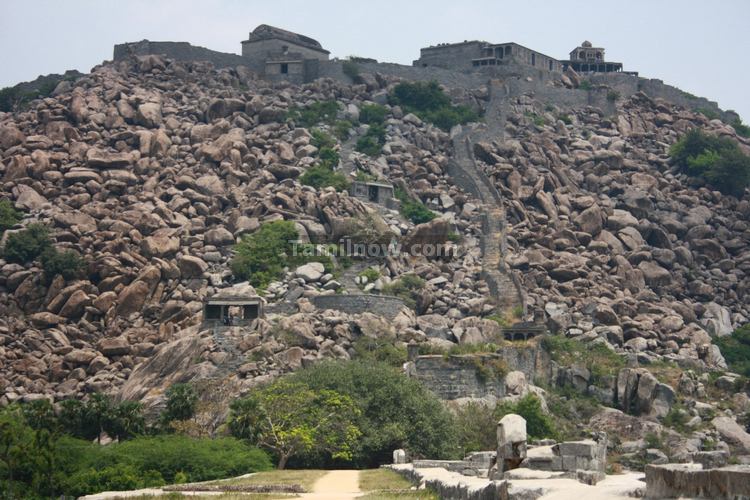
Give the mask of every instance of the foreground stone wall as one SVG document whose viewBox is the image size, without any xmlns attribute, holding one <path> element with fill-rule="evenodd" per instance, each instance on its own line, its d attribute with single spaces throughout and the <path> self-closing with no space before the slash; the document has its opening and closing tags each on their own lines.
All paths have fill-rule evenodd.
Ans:
<svg viewBox="0 0 750 500">
<path fill-rule="evenodd" d="M 414 483 L 422 485 L 435 491 L 440 499 L 449 500 L 509 500 L 508 481 L 491 481 L 487 479 L 467 477 L 455 472 L 449 471 L 443 468 L 416 469 L 410 464 L 388 466 Z"/>
<path fill-rule="evenodd" d="M 750 466 L 739 465 L 705 470 L 701 468 L 700 464 L 667 464 L 663 465 L 647 465 L 645 469 L 646 479 L 646 498 L 651 499 L 676 498 L 744 499 L 750 498 Z"/>
</svg>

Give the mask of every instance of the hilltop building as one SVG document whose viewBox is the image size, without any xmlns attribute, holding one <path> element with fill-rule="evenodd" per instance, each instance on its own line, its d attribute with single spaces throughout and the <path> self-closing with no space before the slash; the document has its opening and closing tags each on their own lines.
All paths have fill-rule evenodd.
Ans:
<svg viewBox="0 0 750 500">
<path fill-rule="evenodd" d="M 242 42 L 242 56 L 250 62 L 253 69 L 268 79 L 285 79 L 300 83 L 316 79 L 319 73 L 319 62 L 328 61 L 330 52 L 324 49 L 320 43 L 312 38 L 268 25 L 262 24 L 255 28 L 249 35 L 248 39 Z"/>
<path fill-rule="evenodd" d="M 562 71 L 562 65 L 556 59 L 513 42 L 494 44 L 483 41 L 466 41 L 458 43 L 445 43 L 420 49 L 420 58 L 413 62 L 414 66 L 422 67 L 435 66 L 453 70 L 468 71 L 489 67 L 518 65 L 537 68 L 549 71 Z"/>
<path fill-rule="evenodd" d="M 570 52 L 568 60 L 561 61 L 564 69 L 571 68 L 577 72 L 582 73 L 601 73 L 618 72 L 622 71 L 622 63 L 605 61 L 605 49 L 601 47 L 593 47 L 592 43 L 588 41 L 584 41 L 581 45 Z"/>
</svg>

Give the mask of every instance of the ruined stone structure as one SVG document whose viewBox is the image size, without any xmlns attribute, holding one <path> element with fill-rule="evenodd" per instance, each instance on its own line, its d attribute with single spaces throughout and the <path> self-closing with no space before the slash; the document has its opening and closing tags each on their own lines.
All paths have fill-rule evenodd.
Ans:
<svg viewBox="0 0 750 500">
<path fill-rule="evenodd" d="M 495 468 L 493 471 L 498 477 L 505 471 L 518 468 L 525 459 L 527 455 L 526 444 L 527 439 L 526 422 L 524 418 L 515 414 L 507 414 L 497 423 L 497 434 L 498 444 Z"/>
<path fill-rule="evenodd" d="M 483 41 L 466 41 L 458 43 L 445 43 L 420 49 L 420 58 L 414 61 L 412 65 L 423 67 L 434 66 L 461 71 L 466 71 L 503 66 L 519 65 L 551 71 L 562 71 L 562 64 L 554 58 L 512 42 L 498 44 L 494 44 Z"/>
<path fill-rule="evenodd" d="M 592 43 L 588 41 L 584 41 L 581 45 L 572 50 L 569 55 L 569 60 L 561 61 L 564 69 L 570 68 L 580 73 L 603 73 L 618 72 L 622 71 L 622 63 L 616 62 L 610 62 L 605 60 L 605 49 L 601 47 L 593 47 Z"/>
<path fill-rule="evenodd" d="M 390 184 L 379 182 L 371 182 L 355 181 L 351 183 L 350 194 L 356 198 L 389 207 L 394 196 L 394 187 Z"/>
<path fill-rule="evenodd" d="M 263 299 L 256 295 L 234 293 L 230 290 L 220 292 L 208 298 L 204 302 L 203 315 L 203 324 L 210 327 L 215 326 L 245 326 L 250 324 L 254 320 L 263 316 Z"/>
<path fill-rule="evenodd" d="M 255 28 L 249 35 L 248 39 L 242 42 L 242 55 L 259 74 L 270 80 L 283 79 L 299 83 L 310 81 L 318 77 L 320 61 L 328 61 L 330 52 L 324 49 L 320 43 L 312 38 L 268 25 L 262 24 Z"/>
</svg>

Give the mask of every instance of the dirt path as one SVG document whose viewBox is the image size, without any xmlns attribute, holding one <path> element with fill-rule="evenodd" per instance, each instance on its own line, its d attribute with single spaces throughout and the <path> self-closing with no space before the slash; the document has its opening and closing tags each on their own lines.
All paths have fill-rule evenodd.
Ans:
<svg viewBox="0 0 750 500">
<path fill-rule="evenodd" d="M 353 470 L 335 470 L 327 473 L 313 485 L 313 492 L 304 494 L 299 498 L 326 500 L 324 499 L 339 500 L 347 500 L 356 498 L 362 495 L 359 486 L 359 471 Z"/>
</svg>

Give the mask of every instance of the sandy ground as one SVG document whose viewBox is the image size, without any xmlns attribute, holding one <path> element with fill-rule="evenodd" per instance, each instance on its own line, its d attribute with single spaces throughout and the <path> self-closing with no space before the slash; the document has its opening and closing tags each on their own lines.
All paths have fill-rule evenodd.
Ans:
<svg viewBox="0 0 750 500">
<path fill-rule="evenodd" d="M 326 500 L 326 499 L 337 500 L 347 500 L 357 498 L 363 494 L 359 487 L 359 471 L 353 470 L 335 470 L 329 472 L 319 479 L 313 486 L 313 492 L 304 494 L 299 498 Z"/>
</svg>

